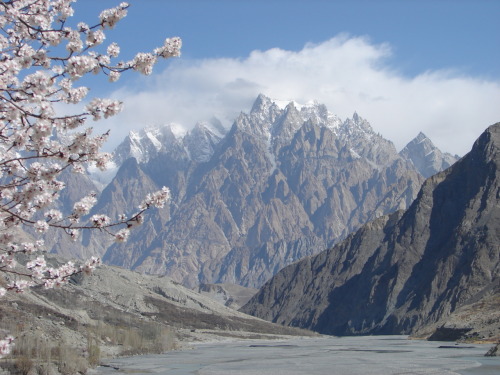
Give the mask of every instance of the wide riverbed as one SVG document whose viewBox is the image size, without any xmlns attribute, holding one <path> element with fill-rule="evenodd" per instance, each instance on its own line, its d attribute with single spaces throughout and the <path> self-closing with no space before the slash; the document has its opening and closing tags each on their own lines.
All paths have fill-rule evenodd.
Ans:
<svg viewBox="0 0 500 375">
<path fill-rule="evenodd" d="M 500 375 L 500 357 L 488 358 L 483 356 L 491 345 L 473 345 L 409 340 L 403 336 L 369 336 L 371 337 L 309 338 L 274 341 L 241 341 L 197 344 L 191 349 L 163 354 L 123 358 L 107 361 L 108 367 L 99 367 L 94 374 L 157 374 L 180 375 L 190 374 L 205 375 L 294 375 L 301 374 L 350 375 L 431 374 Z"/>
</svg>

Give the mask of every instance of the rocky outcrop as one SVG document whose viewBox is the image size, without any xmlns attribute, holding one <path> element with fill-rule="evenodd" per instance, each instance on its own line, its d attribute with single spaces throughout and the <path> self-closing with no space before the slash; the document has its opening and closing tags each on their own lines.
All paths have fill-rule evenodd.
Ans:
<svg viewBox="0 0 500 375">
<path fill-rule="evenodd" d="M 315 256 L 309 257 L 285 268 L 275 276 L 243 307 L 241 311 L 281 324 L 308 328 L 323 333 L 340 335 L 359 334 L 398 334 L 422 331 L 437 324 L 442 325 L 456 314 L 463 313 L 467 307 L 493 304 L 489 321 L 482 333 L 497 332 L 500 320 L 498 295 L 500 291 L 500 249 L 497 242 L 500 237 L 500 123 L 488 128 L 475 143 L 471 151 L 450 168 L 426 180 L 412 205 L 407 210 L 381 217 L 364 226 L 340 244 Z M 473 328 L 479 321 L 473 319 L 460 328 Z"/>
<path fill-rule="evenodd" d="M 498 343 L 492 347 L 485 355 L 485 356 L 490 357 L 500 356 L 500 343 Z"/>
<path fill-rule="evenodd" d="M 417 330 L 412 334 L 417 337 L 426 337 L 429 339 L 455 341 L 493 341 L 500 336 L 500 302 L 500 293 L 496 292 L 490 292 L 477 295 L 472 299 L 466 302 L 448 315 L 446 315 L 434 324 L 428 324 Z"/>
</svg>

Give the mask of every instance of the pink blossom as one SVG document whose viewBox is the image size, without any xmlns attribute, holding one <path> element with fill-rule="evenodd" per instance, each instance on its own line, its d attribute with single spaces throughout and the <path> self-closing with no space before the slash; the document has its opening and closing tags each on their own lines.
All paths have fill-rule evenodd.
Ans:
<svg viewBox="0 0 500 375">
<path fill-rule="evenodd" d="M 10 353 L 13 345 L 14 337 L 12 336 L 8 336 L 4 339 L 0 340 L 0 358 Z"/>
</svg>

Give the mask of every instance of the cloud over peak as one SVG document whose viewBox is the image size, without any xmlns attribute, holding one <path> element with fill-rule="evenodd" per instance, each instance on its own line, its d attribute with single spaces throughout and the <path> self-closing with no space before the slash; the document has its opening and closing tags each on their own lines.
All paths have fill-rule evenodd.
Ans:
<svg viewBox="0 0 500 375">
<path fill-rule="evenodd" d="M 305 45 L 301 51 L 291 51 L 275 48 L 264 51 L 255 50 L 246 58 L 226 58 L 195 60 L 180 60 L 171 64 L 162 72 L 146 78 L 155 82 L 140 90 L 123 88 L 111 95 L 125 101 L 125 111 L 111 121 L 120 124 L 118 129 L 129 130 L 162 123 L 177 122 L 189 128 L 199 122 L 217 116 L 228 128 L 240 111 L 249 111 L 253 102 L 259 93 L 281 100 L 293 100 L 304 103 L 315 100 L 326 105 L 329 111 L 343 118 L 349 117 L 356 111 L 370 122 L 375 130 L 381 133 L 401 148 L 422 130 L 443 151 L 462 154 L 468 151 L 479 134 L 488 126 L 500 120 L 500 84 L 474 77 L 463 76 L 452 67 L 446 71 L 426 71 L 414 77 L 406 77 L 394 68 L 391 48 L 388 44 L 373 45 L 368 38 L 342 34 L 322 43 Z"/>
</svg>

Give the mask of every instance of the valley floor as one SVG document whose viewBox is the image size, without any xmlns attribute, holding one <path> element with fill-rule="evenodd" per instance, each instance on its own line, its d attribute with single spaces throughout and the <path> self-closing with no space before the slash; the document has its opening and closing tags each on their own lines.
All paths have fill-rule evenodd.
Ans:
<svg viewBox="0 0 500 375">
<path fill-rule="evenodd" d="M 195 343 L 191 349 L 171 352 L 161 355 L 139 356 L 110 360 L 103 366 L 91 371 L 95 375 L 103 375 L 131 373 L 138 374 L 158 374 L 175 375 L 194 374 L 205 375 L 214 374 L 263 375 L 270 374 L 274 375 L 323 374 L 333 375 L 338 374 L 391 375 L 391 374 L 496 375 L 500 373 L 500 357 L 487 358 L 483 356 L 491 345 L 481 344 L 458 344 L 417 340 L 411 340 L 404 336 L 371 336 L 367 337 L 345 337 L 299 338 L 275 340 L 232 340 L 215 342 Z"/>
</svg>

